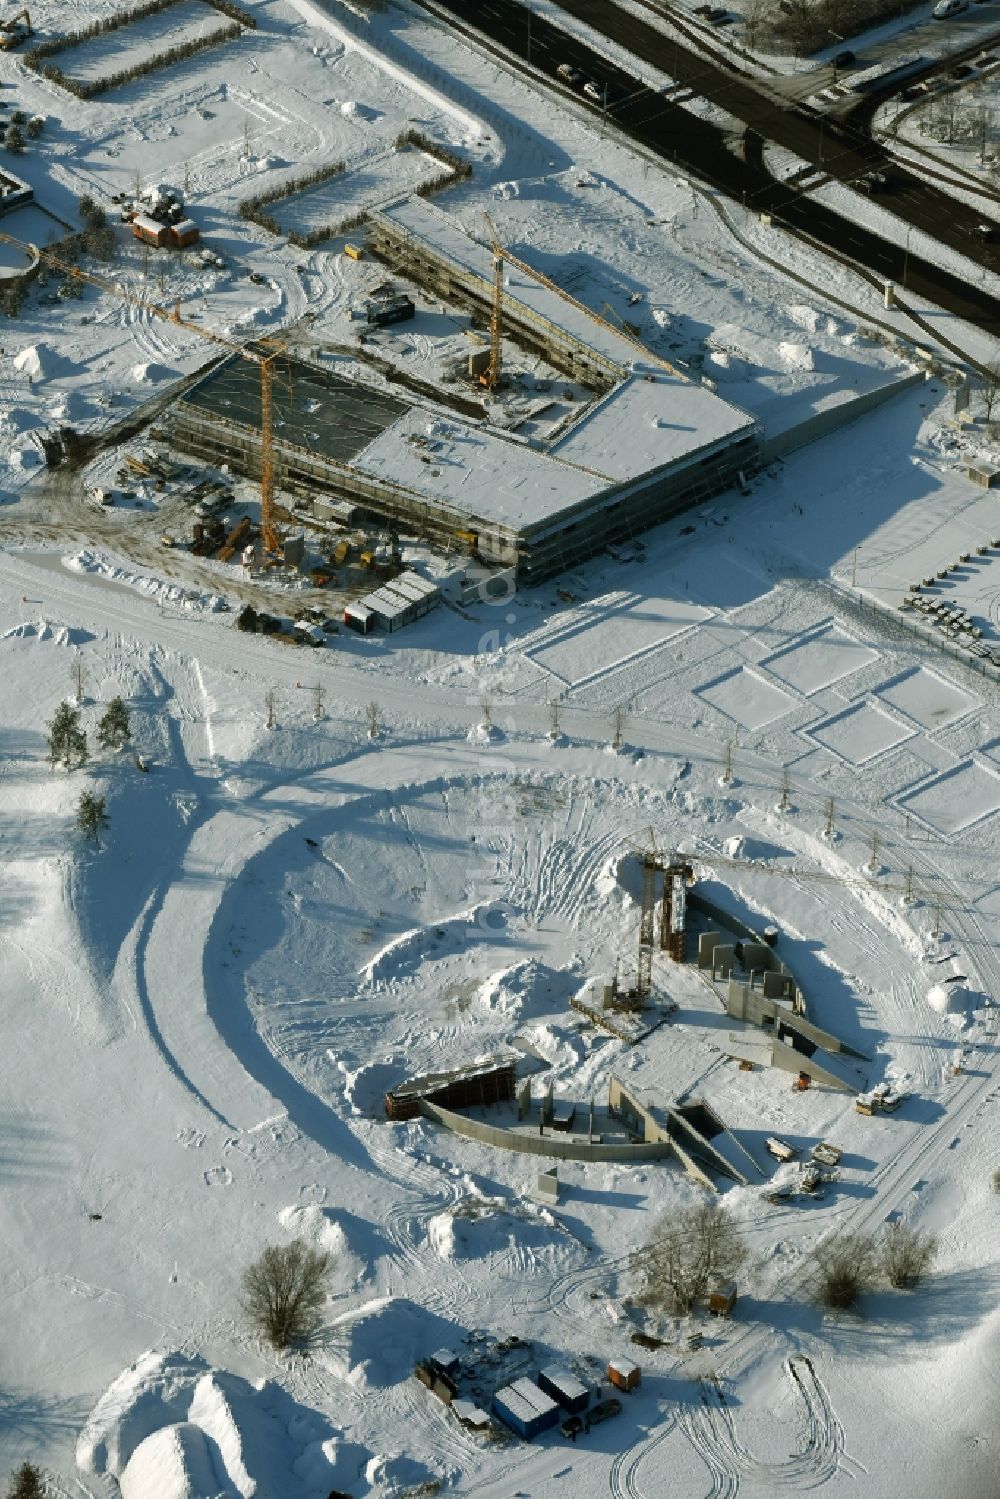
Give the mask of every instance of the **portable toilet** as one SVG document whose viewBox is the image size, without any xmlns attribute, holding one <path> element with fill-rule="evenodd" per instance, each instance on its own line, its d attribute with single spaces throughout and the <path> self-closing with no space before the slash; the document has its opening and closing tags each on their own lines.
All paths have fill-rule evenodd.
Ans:
<svg viewBox="0 0 1000 1499">
<path fill-rule="evenodd" d="M 639 1366 L 627 1359 L 618 1357 L 608 1363 L 606 1376 L 610 1384 L 616 1388 L 629 1392 L 638 1387 L 641 1381 L 641 1371 Z"/>
</svg>

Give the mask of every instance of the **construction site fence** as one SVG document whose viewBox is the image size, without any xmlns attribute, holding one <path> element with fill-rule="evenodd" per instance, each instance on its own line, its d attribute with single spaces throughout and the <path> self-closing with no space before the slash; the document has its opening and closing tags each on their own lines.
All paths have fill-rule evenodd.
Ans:
<svg viewBox="0 0 1000 1499">
<path fill-rule="evenodd" d="M 926 624 L 911 610 L 900 610 L 860 592 L 852 590 L 851 601 L 861 613 L 899 625 L 923 643 L 933 647 L 942 654 L 955 658 L 971 670 L 994 682 L 1000 681 L 1000 669 L 984 657 L 972 654 L 967 647 L 947 636 L 940 630 Z M 837 588 L 836 593 L 844 592 Z"/>
<path fill-rule="evenodd" d="M 488 1124 L 422 1099 L 419 1111 L 423 1116 L 456 1134 L 479 1143 L 518 1153 L 559 1159 L 595 1162 L 632 1162 L 667 1159 L 676 1153 L 670 1143 L 633 1144 L 623 1141 L 607 1144 L 572 1138 L 558 1133 L 536 1134 L 516 1131 Z"/>
</svg>

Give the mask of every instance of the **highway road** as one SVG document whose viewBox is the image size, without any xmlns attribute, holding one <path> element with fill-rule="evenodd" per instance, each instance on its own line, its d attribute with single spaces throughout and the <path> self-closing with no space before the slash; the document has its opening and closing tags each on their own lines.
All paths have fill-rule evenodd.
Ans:
<svg viewBox="0 0 1000 1499">
<path fill-rule="evenodd" d="M 603 0 L 558 0 L 559 7 L 738 119 L 747 139 L 741 144 L 732 131 L 693 116 L 663 92 L 653 90 L 566 31 L 514 0 L 434 0 L 433 10 L 478 33 L 553 78 L 553 88 L 561 89 L 554 70 L 565 61 L 608 88 L 607 116 L 621 130 L 652 153 L 687 170 L 736 201 L 771 215 L 839 256 L 847 256 L 880 278 L 904 284 L 913 299 L 929 301 L 996 338 L 1000 338 L 1000 305 L 988 290 L 883 238 L 857 219 L 848 218 L 810 198 L 800 185 L 777 182 L 765 168 L 759 142 L 769 139 L 822 166 L 826 174 L 851 182 L 887 161 L 880 147 L 851 128 L 782 104 L 747 79 L 689 49 L 642 19 Z M 981 262 L 988 253 L 974 229 L 984 214 L 897 166 L 892 167 L 896 190 L 883 201 L 906 222 Z M 601 115 L 603 108 L 579 96 L 587 107 Z"/>
</svg>

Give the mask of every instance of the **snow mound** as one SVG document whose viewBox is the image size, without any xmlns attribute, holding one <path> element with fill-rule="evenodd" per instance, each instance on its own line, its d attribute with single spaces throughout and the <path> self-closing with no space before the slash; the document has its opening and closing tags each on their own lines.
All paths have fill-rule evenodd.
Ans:
<svg viewBox="0 0 1000 1499">
<path fill-rule="evenodd" d="M 779 354 L 789 368 L 811 373 L 814 368 L 814 358 L 812 349 L 807 345 L 789 342 L 780 342 L 779 347 Z"/>
<path fill-rule="evenodd" d="M 461 1260 L 488 1260 L 491 1256 L 510 1254 L 522 1267 L 527 1263 L 535 1265 L 541 1260 L 549 1260 L 564 1247 L 552 1215 L 545 1208 L 532 1209 L 527 1206 L 514 1213 L 503 1199 L 472 1197 L 432 1218 L 427 1225 L 427 1245 L 441 1259 L 449 1263 Z"/>
<path fill-rule="evenodd" d="M 238 1491 L 227 1485 L 220 1490 L 207 1438 L 201 1428 L 193 1423 L 183 1422 L 163 1427 L 145 1439 L 136 1450 L 120 1477 L 119 1485 L 122 1499 L 148 1499 L 153 1494 L 159 1499 L 238 1499 Z"/>
<path fill-rule="evenodd" d="M 951 982 L 944 982 L 934 985 L 927 994 L 927 1001 L 930 1007 L 938 1013 L 944 1015 L 964 1014 L 975 1007 L 978 1001 L 973 991 L 961 979 Z"/>
<path fill-rule="evenodd" d="M 435 1348 L 458 1345 L 461 1328 L 405 1298 L 391 1296 L 367 1301 L 334 1321 L 329 1330 L 326 1352 L 334 1360 L 339 1374 L 357 1389 L 388 1387 L 411 1378 L 415 1363 Z"/>
<path fill-rule="evenodd" d="M 35 639 L 54 642 L 59 645 L 79 645 L 94 638 L 91 632 L 40 619 L 33 622 L 24 622 L 5 631 L 0 639 Z"/>
<path fill-rule="evenodd" d="M 794 304 L 788 307 L 788 315 L 793 324 L 809 332 L 814 333 L 818 332 L 826 316 L 807 304 Z"/>
<path fill-rule="evenodd" d="M 46 379 L 55 373 L 61 361 L 43 342 L 27 347 L 15 356 L 13 363 L 15 368 L 32 379 Z"/>
<path fill-rule="evenodd" d="M 410 929 L 384 946 L 361 970 L 362 980 L 369 985 L 400 980 L 416 969 L 426 959 L 440 958 L 464 951 L 467 944 L 501 934 L 511 909 L 504 901 L 490 901 L 478 904 L 468 910 L 434 925 Z"/>
<path fill-rule="evenodd" d="M 345 118 L 354 119 L 358 118 L 360 113 L 360 109 L 357 101 L 351 100 L 347 100 L 342 103 L 340 107 L 340 112 Z"/>
<path fill-rule="evenodd" d="M 374 1260 L 385 1251 L 385 1243 L 379 1231 L 345 1210 L 327 1208 L 315 1203 L 291 1205 L 278 1212 L 278 1221 L 291 1236 L 302 1239 L 314 1247 L 331 1255 L 338 1278 L 347 1278 L 353 1283 L 369 1276 Z"/>
<path fill-rule="evenodd" d="M 171 372 L 166 366 L 152 362 L 139 362 L 132 367 L 132 376 L 139 383 L 155 383 L 170 378 Z"/>
<path fill-rule="evenodd" d="M 0 420 L 13 431 L 26 431 L 45 426 L 43 420 L 35 413 L 22 408 L 14 407 L 0 413 Z"/>
<path fill-rule="evenodd" d="M 91 1478 L 106 1476 L 115 1480 L 123 1499 L 259 1499 L 262 1495 L 295 1493 L 303 1499 L 326 1499 L 331 1490 L 355 1473 L 371 1454 L 360 1448 L 351 1456 L 349 1472 L 338 1473 L 340 1453 L 336 1433 L 324 1416 L 300 1405 L 282 1389 L 264 1379 L 253 1385 L 244 1378 L 211 1368 L 201 1357 L 148 1351 L 118 1377 L 100 1399 L 78 1440 L 75 1460 L 82 1473 Z"/>
<path fill-rule="evenodd" d="M 38 450 L 33 447 L 26 447 L 11 452 L 9 460 L 9 467 L 15 470 L 24 471 L 39 465 L 42 460 Z"/>
<path fill-rule="evenodd" d="M 433 1471 L 420 1461 L 406 1456 L 389 1457 L 378 1455 L 371 1458 L 365 1467 L 364 1474 L 366 1480 L 373 1489 L 387 1496 L 419 1493 L 422 1487 L 433 1483 L 436 1476 Z"/>
<path fill-rule="evenodd" d="M 661 330 L 668 330 L 671 328 L 671 314 L 667 309 L 659 307 L 655 307 L 651 309 L 651 315 L 654 322 Z"/>
<path fill-rule="evenodd" d="M 489 1012 L 516 1016 L 529 1007 L 542 1012 L 563 1011 L 570 996 L 576 992 L 579 982 L 578 976 L 529 959 L 490 975 L 477 990 L 476 1007 Z"/>
<path fill-rule="evenodd" d="M 79 420 L 91 414 L 93 410 L 91 403 L 78 391 L 62 391 L 49 410 L 49 414 L 52 419 L 63 422 Z"/>
</svg>

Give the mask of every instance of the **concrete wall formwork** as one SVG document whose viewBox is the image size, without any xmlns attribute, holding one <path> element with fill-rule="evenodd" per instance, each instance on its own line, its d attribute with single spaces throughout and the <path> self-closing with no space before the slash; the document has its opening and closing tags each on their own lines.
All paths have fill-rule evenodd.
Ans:
<svg viewBox="0 0 1000 1499">
<path fill-rule="evenodd" d="M 422 1099 L 419 1110 L 423 1116 L 463 1137 L 498 1148 L 531 1155 L 587 1162 L 635 1162 L 667 1159 L 675 1153 L 673 1143 L 631 1144 L 620 1142 L 613 1144 L 598 1144 L 556 1133 L 539 1135 L 494 1126 Z"/>
</svg>

